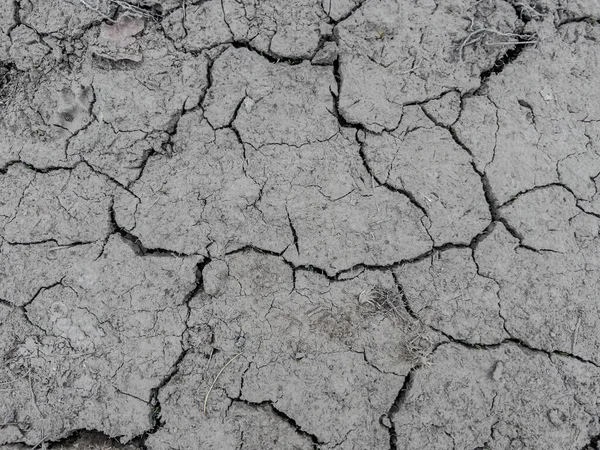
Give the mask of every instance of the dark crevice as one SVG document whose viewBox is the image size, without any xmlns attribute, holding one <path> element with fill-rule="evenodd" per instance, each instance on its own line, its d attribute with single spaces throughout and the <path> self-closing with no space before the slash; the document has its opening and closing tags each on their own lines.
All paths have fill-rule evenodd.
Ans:
<svg viewBox="0 0 600 450">
<path fill-rule="evenodd" d="M 56 239 L 45 239 L 36 241 L 22 242 L 17 242 L 6 240 L 5 239 L 1 241 L 9 245 L 18 246 L 31 246 L 45 244 L 53 244 L 60 248 L 68 248 L 86 245 L 90 245 L 94 244 L 99 241 L 73 241 L 66 244 L 60 245 Z"/>
<path fill-rule="evenodd" d="M 571 188 L 562 183 L 558 182 L 554 182 L 546 184 L 537 186 L 530 189 L 524 190 L 517 193 L 503 203 L 503 204 L 499 205 L 499 208 L 504 208 L 509 206 L 517 200 L 522 196 L 539 190 L 542 190 L 553 187 L 558 187 L 563 189 L 570 193 L 574 197 L 575 201 L 579 200 L 574 193 Z"/>
<path fill-rule="evenodd" d="M 287 250 L 287 246 L 282 252 L 277 252 L 265 249 L 260 248 L 252 245 L 246 245 L 231 251 L 225 253 L 225 257 L 226 256 L 234 255 L 239 253 L 254 252 L 267 255 L 278 257 L 282 257 L 283 253 Z"/>
<path fill-rule="evenodd" d="M 42 168 L 38 168 L 28 163 L 18 160 L 8 161 L 3 167 L 0 167 L 0 174 L 6 174 L 9 168 L 15 165 L 21 165 L 34 172 L 44 174 L 53 172 L 58 171 L 69 171 L 73 170 L 75 166 L 50 166 Z"/>
<path fill-rule="evenodd" d="M 60 280 L 47 286 L 44 286 L 40 287 L 32 297 L 32 298 L 22 305 L 21 306 L 24 310 L 28 306 L 44 291 L 46 291 L 52 289 L 57 286 L 62 285 L 62 281 L 63 281 L 65 277 L 62 277 Z"/>
<path fill-rule="evenodd" d="M 505 68 L 516 60 L 526 48 L 536 44 L 532 42 L 535 37 L 535 34 L 521 34 L 515 38 L 518 44 L 509 49 L 499 58 L 495 61 L 491 68 L 480 73 L 480 79 L 481 87 L 483 87 L 489 78 L 493 75 L 500 74 Z"/>
<path fill-rule="evenodd" d="M 442 252 L 454 249 L 468 249 L 472 248 L 487 237 L 493 230 L 496 222 L 492 222 L 481 232 L 474 237 L 470 243 L 447 243 L 438 246 L 434 246 L 430 249 L 418 255 L 387 264 L 380 265 L 360 263 L 346 269 L 341 270 L 331 275 L 325 269 L 309 264 L 295 264 L 284 257 L 285 249 L 281 252 L 277 252 L 260 248 L 252 245 L 246 245 L 237 249 L 225 253 L 225 257 L 240 253 L 253 252 L 280 258 L 294 271 L 302 271 L 316 273 L 324 277 L 331 282 L 340 282 L 347 281 L 349 275 L 358 274 L 365 270 L 376 271 L 388 271 L 402 266 L 419 262 L 429 258 L 437 252 Z"/>
<path fill-rule="evenodd" d="M 440 334 L 450 341 L 455 342 L 465 342 L 457 339 L 443 331 L 435 327 L 430 324 L 425 324 L 422 320 L 412 308 L 405 293 L 404 289 L 396 273 L 392 271 L 392 276 L 399 292 L 401 297 L 402 303 L 405 309 L 413 319 L 423 324 L 430 329 Z M 435 351 L 439 345 L 438 344 L 431 353 Z"/>
<path fill-rule="evenodd" d="M 490 215 L 491 215 L 493 223 L 502 223 L 507 232 L 513 237 L 519 241 L 519 246 L 528 250 L 538 253 L 543 250 L 534 248 L 523 243 L 524 239 L 522 235 L 514 226 L 509 223 L 507 219 L 501 216 L 500 211 L 500 207 L 495 196 L 494 195 L 489 180 L 485 174 L 478 172 L 480 174 L 486 200 L 489 206 Z M 490 234 L 493 228 L 483 237 L 484 238 Z M 484 239 L 477 239 L 477 243 L 481 242 Z M 473 161 L 472 165 L 475 170 L 477 170 Z"/>
<path fill-rule="evenodd" d="M 407 393 L 410 388 L 413 381 L 414 372 L 420 367 L 414 366 L 405 377 L 403 384 L 389 410 L 386 415 L 385 415 L 380 418 L 380 422 L 383 426 L 382 420 L 386 418 L 390 421 L 387 426 L 389 434 L 389 446 L 390 450 L 398 450 L 398 439 L 394 421 L 394 417 L 399 411 L 406 398 Z"/>
<path fill-rule="evenodd" d="M 137 256 L 144 256 L 149 255 L 158 256 L 173 257 L 173 256 L 182 258 L 192 256 L 200 256 L 193 254 L 187 254 L 168 249 L 158 248 L 151 248 L 145 247 L 139 238 L 123 228 L 119 226 L 116 220 L 114 206 L 114 202 L 110 207 L 110 219 L 112 231 L 111 235 L 116 233 L 131 247 Z M 110 235 L 106 238 L 110 237 Z"/>
<path fill-rule="evenodd" d="M 333 114 L 341 127 L 354 129 L 356 133 L 356 139 L 359 145 L 359 154 L 362 160 L 365 169 L 377 184 L 384 187 L 390 191 L 402 195 L 408 199 L 411 204 L 421 212 L 423 216 L 428 217 L 428 212 L 417 200 L 414 194 L 404 189 L 398 188 L 380 180 L 373 172 L 368 162 L 364 149 L 364 144 L 363 140 L 358 138 L 359 132 L 366 134 L 367 130 L 360 124 L 352 124 L 347 121 L 340 112 L 339 107 L 340 95 L 342 87 L 342 77 L 340 71 L 339 59 L 333 63 L 333 72 L 338 88 L 337 93 L 331 92 L 333 100 Z"/>
<path fill-rule="evenodd" d="M 499 205 L 497 198 L 494 194 L 488 177 L 486 173 L 478 168 L 475 162 L 475 158 L 473 152 L 461 140 L 453 127 L 439 122 L 430 114 L 426 110 L 426 108 L 420 107 L 424 114 L 437 126 L 446 129 L 450 134 L 454 142 L 466 152 L 470 157 L 470 163 L 474 171 L 480 178 L 485 199 L 488 205 L 488 209 L 493 223 L 498 222 L 502 223 L 508 232 L 519 241 L 520 246 L 532 251 L 539 252 L 540 250 L 529 246 L 523 243 L 523 237 L 500 213 L 500 208 L 505 205 Z M 470 245 L 471 247 L 475 246 L 489 235 L 493 229 L 488 226 L 484 231 L 473 238 Z"/>
<path fill-rule="evenodd" d="M 168 35 L 161 21 L 161 30 L 166 39 L 173 43 L 178 51 L 197 57 L 206 52 L 209 52 L 223 46 L 223 51 L 231 47 L 239 49 L 243 48 L 259 55 L 274 64 L 279 63 L 291 65 L 297 65 L 312 59 L 324 45 L 324 43 L 332 39 L 328 36 L 320 36 L 319 42 L 315 50 L 312 55 L 305 57 L 293 57 L 280 55 L 270 49 L 270 45 L 268 50 L 260 50 L 252 45 L 251 40 L 241 39 L 236 39 L 230 25 L 224 16 L 224 21 L 229 30 L 230 37 L 214 44 L 200 48 L 188 48 L 183 40 L 187 38 L 188 31 L 184 22 L 184 38 L 182 39 L 172 37 Z M 198 2 L 189 5 L 195 5 L 203 2 Z"/>
<path fill-rule="evenodd" d="M 418 100 L 406 102 L 402 104 L 403 107 L 412 106 L 420 106 L 424 107 L 430 102 L 442 99 L 446 95 L 452 92 L 458 92 L 460 95 L 460 91 L 456 88 L 444 90 L 441 92 L 433 96 Z"/>
<path fill-rule="evenodd" d="M 294 272 L 299 271 L 314 273 L 318 274 L 322 276 L 328 280 L 328 281 L 333 282 L 339 281 L 337 275 L 329 275 L 326 270 L 319 268 L 309 264 L 294 265 L 290 262 L 284 259 L 285 262 L 292 268 Z"/>
<path fill-rule="evenodd" d="M 402 285 L 396 273 L 392 271 L 392 275 L 404 307 L 411 317 L 417 321 L 421 322 L 421 320 L 411 307 Z"/>
<path fill-rule="evenodd" d="M 543 353 L 549 356 L 560 356 L 574 359 L 582 363 L 592 365 L 600 368 L 600 365 L 595 362 L 571 353 L 558 350 L 547 350 L 531 346 L 524 341 L 513 336 L 505 327 L 505 331 L 509 337 L 493 344 L 473 343 L 457 338 L 434 327 L 429 324 L 424 324 L 430 329 L 444 336 L 447 340 L 437 344 L 431 352 L 431 354 L 435 353 L 439 347 L 452 343 L 457 344 L 472 349 L 481 350 L 498 348 L 508 343 L 512 343 L 532 352 Z M 409 303 L 401 283 L 395 272 L 392 273 L 395 283 L 401 295 L 402 302 L 406 310 L 412 318 L 422 323 L 421 319 L 412 308 Z"/>
<path fill-rule="evenodd" d="M 459 342 L 461 343 L 465 341 L 457 339 L 443 331 L 429 324 L 425 324 L 422 320 L 412 308 L 405 293 L 404 289 L 396 273 L 392 272 L 393 278 L 401 297 L 402 303 L 405 309 L 413 319 L 423 324 L 430 329 L 440 334 L 450 341 L 453 342 Z M 431 353 L 435 351 L 439 345 L 438 344 Z"/>
<path fill-rule="evenodd" d="M 333 109 L 332 113 L 336 118 L 341 127 L 346 128 L 352 128 L 357 131 L 361 130 L 366 133 L 366 128 L 362 125 L 358 123 L 351 123 L 347 121 L 341 113 L 339 105 L 343 82 L 341 71 L 339 57 L 333 62 L 333 74 L 335 81 L 337 85 L 337 93 L 331 92 L 333 101 Z M 338 40 L 337 34 L 335 32 L 334 37 L 336 44 Z"/>
<path fill-rule="evenodd" d="M 276 252 L 264 249 L 251 245 L 247 245 L 225 253 L 225 256 L 231 256 L 239 253 L 254 252 L 279 258 L 282 258 L 283 262 L 289 266 L 294 272 L 294 276 L 296 271 L 303 271 L 316 273 L 324 277 L 333 282 L 338 281 L 337 276 L 332 276 L 328 274 L 326 270 L 309 264 L 294 265 L 294 264 L 283 257 L 283 255 L 287 249 L 287 247 L 281 252 Z M 351 269 L 343 271 L 339 274 L 345 273 Z"/>
<path fill-rule="evenodd" d="M 81 429 L 71 431 L 66 437 L 54 440 L 44 440 L 33 446 L 25 446 L 31 450 L 44 448 L 48 450 L 54 449 L 59 450 L 70 448 L 102 449 L 129 450 L 133 448 L 141 449 L 143 447 L 135 440 L 131 441 L 124 445 L 120 441 L 121 436 L 110 436 L 99 430 Z"/>
<path fill-rule="evenodd" d="M 128 188 L 131 188 L 143 175 L 149 161 L 157 152 L 153 149 L 149 149 L 151 150 L 146 151 L 140 164 L 136 167 L 139 171 L 136 177 L 131 180 L 128 184 Z M 162 144 L 162 148 L 168 155 L 169 146 L 171 143 L 171 139 L 172 137 L 169 133 L 169 139 Z"/>
<path fill-rule="evenodd" d="M 235 34 L 228 20 L 228 15 L 226 12 L 224 2 L 223 0 L 220 0 L 221 10 L 223 21 L 227 27 L 232 40 L 235 38 Z M 186 28 L 185 25 L 186 12 L 184 7 L 183 14 L 183 20 L 184 28 Z M 204 3 L 204 0 L 199 3 L 201 4 Z M 186 36 L 187 34 L 187 28 L 186 30 Z"/>
<path fill-rule="evenodd" d="M 161 415 L 162 410 L 159 398 L 159 394 L 161 389 L 168 384 L 179 371 L 179 366 L 190 350 L 185 343 L 185 335 L 188 329 L 188 324 L 191 313 L 191 308 L 190 303 L 199 293 L 204 292 L 204 285 L 203 270 L 212 260 L 206 259 L 196 265 L 195 279 L 195 283 L 193 287 L 183 299 L 186 309 L 185 328 L 181 336 L 181 343 L 182 351 L 168 373 L 155 388 L 152 389 L 150 394 L 149 403 L 152 409 L 151 412 L 152 428 L 137 439 L 142 443 L 142 447 L 145 448 L 145 443 L 149 435 L 156 433 L 165 424 Z"/>
<path fill-rule="evenodd" d="M 535 45 L 536 34 L 523 32 L 525 25 L 533 19 L 532 14 L 540 18 L 543 14 L 533 8 L 529 11 L 521 3 L 509 2 L 522 23 L 515 32 L 514 40 L 517 42 L 496 60 L 490 68 L 480 73 L 480 87 L 474 91 L 475 95 L 486 87 L 487 80 L 493 75 L 499 74 L 509 65 L 515 61 L 526 48 Z"/>
<path fill-rule="evenodd" d="M 362 270 L 388 271 L 402 266 L 419 262 L 427 259 L 438 252 L 442 252 L 454 249 L 465 249 L 470 248 L 473 243 L 466 244 L 460 243 L 447 243 L 438 246 L 434 246 L 430 249 L 414 257 L 400 260 L 386 265 L 376 265 L 361 263 L 346 269 L 340 271 L 330 278 L 334 281 L 343 281 L 346 274 L 356 273 Z M 481 233 L 475 236 L 474 240 L 481 239 L 481 240 L 491 232 L 488 229 L 491 225 Z"/>
<path fill-rule="evenodd" d="M 231 43 L 234 48 L 238 49 L 242 48 L 258 54 L 264 58 L 271 63 L 275 64 L 280 63 L 284 63 L 290 65 L 296 65 L 300 64 L 305 61 L 310 60 L 310 58 L 306 59 L 302 58 L 295 58 L 285 57 L 275 54 L 272 52 L 267 52 L 259 50 L 253 47 L 249 42 L 236 41 Z"/>
<path fill-rule="evenodd" d="M 149 403 L 152 409 L 151 412 L 152 428 L 144 433 L 144 435 L 140 437 L 142 442 L 145 442 L 149 435 L 156 433 L 165 424 L 162 418 L 161 413 L 162 411 L 159 399 L 158 397 L 161 389 L 168 384 L 179 371 L 179 364 L 183 361 L 189 350 L 185 348 L 181 353 L 169 372 L 161 381 L 158 386 L 152 389 L 150 394 Z"/>
<path fill-rule="evenodd" d="M 204 105 L 204 103 L 208 94 L 214 83 L 214 79 L 213 74 L 214 65 L 219 58 L 225 50 L 222 51 L 215 56 L 209 59 L 207 66 L 207 83 L 203 93 L 202 92 L 201 98 L 198 105 Z"/>
<path fill-rule="evenodd" d="M 521 347 L 534 352 L 540 352 L 549 356 L 556 355 L 575 359 L 583 363 L 599 367 L 600 365 L 591 360 L 586 359 L 571 353 L 558 350 L 551 351 L 531 346 L 524 341 L 515 337 L 505 328 L 506 334 L 511 337 L 495 343 L 491 344 L 471 343 L 453 336 L 427 324 L 429 328 L 443 335 L 449 341 L 439 343 L 431 353 L 434 353 L 440 346 L 445 345 L 449 342 L 455 343 L 468 348 L 477 349 L 497 348 L 507 343 L 514 343 Z M 411 307 L 406 296 L 403 288 L 396 274 L 391 272 L 400 293 L 403 304 L 407 312 L 416 320 L 423 322 Z"/>
<path fill-rule="evenodd" d="M 600 219 L 600 214 L 592 211 L 587 211 L 584 206 L 582 206 L 578 203 L 577 202 L 576 207 L 584 214 L 588 215 L 598 218 L 596 219 Z"/>
<path fill-rule="evenodd" d="M 247 95 L 242 96 L 234 110 L 228 122 L 224 125 L 217 127 L 213 126 L 208 119 L 206 119 L 209 124 L 214 131 L 227 129 L 231 129 L 235 134 L 239 143 L 244 147 L 244 143 L 242 140 L 239 130 L 235 127 L 234 123 L 237 118 L 241 108 L 244 104 L 247 97 Z"/>
<path fill-rule="evenodd" d="M 529 351 L 546 354 L 548 357 L 555 356 L 559 356 L 574 359 L 584 364 L 588 364 L 600 369 L 600 365 L 595 362 L 571 353 L 558 350 L 548 350 L 531 346 L 522 340 L 514 337 L 508 338 L 496 343 L 490 344 L 472 343 L 459 339 L 453 337 L 447 334 L 443 334 L 448 338 L 448 341 L 438 344 L 434 351 L 441 346 L 453 343 L 470 349 L 479 350 L 494 349 L 510 343 L 515 344 L 520 347 Z"/>
<path fill-rule="evenodd" d="M 13 26 L 8 30 L 7 34 L 8 34 L 17 26 L 21 24 L 20 12 L 21 6 L 20 1 L 22 0 L 13 0 L 13 16 L 14 26 Z"/>
<path fill-rule="evenodd" d="M 82 164 L 97 175 L 105 178 L 114 184 L 122 188 L 128 192 L 130 192 L 127 186 L 124 185 L 112 177 L 99 170 L 84 159 L 70 166 L 57 166 L 37 167 L 31 164 L 18 160 L 10 161 L 3 166 L 5 167 L 0 167 L 0 174 L 5 175 L 8 171 L 10 167 L 18 165 L 25 167 L 33 172 L 41 174 L 63 171 L 69 172 L 75 169 L 78 165 Z"/>
<path fill-rule="evenodd" d="M 128 187 L 124 185 L 113 177 L 101 171 L 95 167 L 86 160 L 82 158 L 82 161 L 75 164 L 74 169 L 78 164 L 82 164 L 89 168 L 93 172 L 97 175 L 106 179 L 115 185 L 121 188 L 131 194 L 137 198 L 137 196 L 130 191 Z"/>
<path fill-rule="evenodd" d="M 184 303 L 187 309 L 186 318 L 184 322 L 186 325 L 186 330 L 184 330 L 184 335 L 188 328 L 187 324 L 191 315 L 191 309 L 190 304 L 191 300 L 199 294 L 199 293 L 204 292 L 204 284 L 203 271 L 207 265 L 211 263 L 212 260 L 209 257 L 200 262 L 196 265 L 195 280 L 195 284 L 191 291 L 186 295 L 184 299 Z M 182 348 L 184 346 L 182 340 Z"/>
<path fill-rule="evenodd" d="M 366 155 L 364 151 L 364 144 L 360 143 L 359 153 L 362 159 L 363 165 L 371 177 L 376 181 L 379 186 L 383 186 L 390 191 L 400 194 L 406 197 L 412 205 L 416 208 L 422 213 L 424 217 L 429 217 L 427 211 L 417 200 L 414 194 L 410 191 L 393 186 L 387 182 L 383 182 L 374 174 L 369 165 L 367 159 Z"/>
<path fill-rule="evenodd" d="M 480 243 L 484 241 L 494 230 L 497 222 L 493 221 L 485 228 L 485 229 L 472 238 L 471 242 L 468 246 L 474 251 Z"/>
<path fill-rule="evenodd" d="M 300 254 L 298 240 L 298 235 L 296 229 L 295 229 L 290 216 L 289 211 L 288 212 L 286 207 L 286 211 L 289 224 L 292 233 L 294 244 L 294 246 L 298 255 Z"/>
<path fill-rule="evenodd" d="M 598 450 L 600 447 L 600 434 L 597 435 L 593 436 L 592 436 L 587 444 L 583 446 L 581 450 Z"/>
<path fill-rule="evenodd" d="M 531 116 L 531 120 L 535 128 L 536 122 L 536 117 L 535 112 L 531 104 L 525 100 L 521 99 L 516 100 L 520 106 L 528 110 Z"/>
<path fill-rule="evenodd" d="M 564 19 L 559 22 L 556 26 L 557 29 L 565 25 L 576 23 L 586 23 L 592 25 L 596 25 L 600 24 L 600 18 L 591 16 L 582 16 L 578 17 L 573 17 Z M 559 15 L 561 12 L 559 10 Z"/>
<path fill-rule="evenodd" d="M 11 308 L 15 308 L 16 306 L 12 303 L 4 299 L 0 298 L 0 305 L 3 305 Z"/>
<path fill-rule="evenodd" d="M 490 215 L 493 221 L 504 221 L 499 212 L 499 207 L 497 199 L 492 190 L 491 184 L 488 177 L 484 172 L 480 172 L 477 168 L 475 163 L 471 160 L 471 164 L 473 168 L 478 174 L 480 176 L 485 199 L 488 205 Z"/>
<path fill-rule="evenodd" d="M 499 342 L 490 344 L 471 343 L 454 337 L 430 325 L 426 325 L 431 329 L 443 335 L 448 340 L 438 343 L 433 349 L 430 354 L 434 354 L 442 345 L 455 344 L 473 350 L 485 350 L 499 348 L 507 344 L 514 344 L 527 351 L 544 354 L 548 357 L 559 356 L 574 359 L 584 364 L 588 364 L 600 368 L 600 365 L 595 362 L 571 353 L 558 350 L 548 350 L 532 346 L 520 339 L 513 337 L 507 330 L 507 333 L 510 337 Z M 397 438 L 393 420 L 394 415 L 398 412 L 406 397 L 406 393 L 410 388 L 414 372 L 419 369 L 419 366 L 414 366 L 406 377 L 403 385 L 389 412 L 380 419 L 381 424 L 389 429 L 390 437 L 390 450 L 398 450 Z M 396 274 L 392 272 L 393 277 L 402 296 L 402 300 L 406 310 L 415 320 L 421 321 L 417 314 L 412 310 Z M 589 444 L 581 450 L 597 450 L 591 445 L 596 445 L 600 440 L 600 435 L 593 437 Z M 385 425 L 382 421 L 386 416 L 389 420 L 390 424 Z"/>
<path fill-rule="evenodd" d="M 325 11 L 323 7 L 323 9 L 325 13 L 330 19 L 332 24 L 337 25 L 351 17 L 353 14 L 365 4 L 367 0 L 362 0 L 357 2 L 356 2 L 354 6 L 345 14 L 337 20 L 332 19 L 330 16 L 330 11 Z M 330 0 L 330 6 L 329 4 L 330 8 L 332 3 L 336 0 Z M 322 6 L 322 2 L 321 0 L 321 4 Z"/>
<path fill-rule="evenodd" d="M 323 443 L 319 441 L 316 435 L 310 433 L 302 429 L 294 419 L 275 407 L 272 401 L 253 402 L 240 398 L 235 398 L 231 401 L 242 403 L 255 408 L 265 408 L 272 412 L 273 414 L 289 424 L 298 434 L 310 440 L 313 446 L 313 450 L 318 450 Z"/>
<path fill-rule="evenodd" d="M 213 84 L 213 76 L 212 72 L 214 64 L 221 54 L 209 59 L 207 66 L 207 82 L 197 105 L 189 109 L 185 110 L 185 100 L 177 115 L 173 119 L 173 124 L 166 132 L 168 136 L 167 140 L 161 144 L 163 154 L 169 156 L 173 153 L 174 144 L 173 139 L 176 135 L 178 131 L 179 124 L 183 116 L 198 109 L 203 104 L 206 97 Z M 144 156 L 142 161 L 138 167 L 140 170 L 136 178 L 128 183 L 128 189 L 139 180 L 141 179 L 151 158 L 158 154 L 158 152 L 151 148 Z"/>
<path fill-rule="evenodd" d="M 315 57 L 324 47 L 326 43 L 331 42 L 335 42 L 333 38 L 333 35 L 320 35 L 319 41 L 317 45 L 316 49 L 313 54 L 309 59 L 312 61 Z"/>
<path fill-rule="evenodd" d="M 200 97 L 198 104 L 191 108 L 185 110 L 185 101 L 176 115 L 172 118 L 172 124 L 168 130 L 166 130 L 168 137 L 161 145 L 162 153 L 168 157 L 173 154 L 174 143 L 173 138 L 177 135 L 179 124 L 183 116 L 198 109 L 203 102 L 207 94 L 213 83 L 212 70 L 215 62 L 221 54 L 209 59 L 207 67 L 207 83 Z M 137 168 L 139 169 L 139 173 L 134 179 L 130 181 L 125 189 L 131 188 L 134 184 L 142 178 L 149 163 L 152 158 L 160 153 L 153 149 L 151 149 L 145 153 L 141 162 Z"/>
</svg>

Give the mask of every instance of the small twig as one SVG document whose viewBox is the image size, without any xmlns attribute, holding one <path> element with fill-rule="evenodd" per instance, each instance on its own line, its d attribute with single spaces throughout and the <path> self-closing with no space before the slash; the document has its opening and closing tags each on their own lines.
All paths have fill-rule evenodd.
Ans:
<svg viewBox="0 0 600 450">
<path fill-rule="evenodd" d="M 148 17 L 153 18 L 152 14 L 142 9 L 123 0 L 109 0 L 109 1 L 119 6 L 125 10 L 128 15 L 135 17 L 143 18 L 144 17 Z"/>
<path fill-rule="evenodd" d="M 541 17 L 544 15 L 538 11 L 530 5 L 523 2 L 519 2 L 515 4 L 515 6 L 519 6 L 528 11 L 532 16 L 537 17 Z M 521 14 L 522 16 L 522 11 Z"/>
<path fill-rule="evenodd" d="M 45 443 L 46 439 L 45 434 L 44 436 L 34 447 L 33 446 L 31 450 L 34 450 L 41 445 L 43 445 Z"/>
<path fill-rule="evenodd" d="M 206 417 L 207 404 L 209 396 L 218 379 L 224 370 L 238 357 L 242 354 L 242 351 L 231 358 L 223 367 L 218 373 L 212 383 L 209 389 L 206 394 L 204 401 L 203 409 L 203 413 Z"/>
<path fill-rule="evenodd" d="M 79 0 L 79 2 L 89 9 L 95 12 L 100 15 L 105 19 L 112 23 L 116 22 L 110 17 L 106 14 L 100 10 L 100 0 L 96 0 L 96 4 L 97 5 L 93 6 L 85 0 Z"/>
<path fill-rule="evenodd" d="M 496 46 L 515 45 L 526 45 L 535 44 L 539 42 L 536 40 L 534 41 L 514 41 L 498 42 L 486 43 L 486 45 L 491 46 Z"/>
<path fill-rule="evenodd" d="M 41 412 L 37 404 L 35 395 L 33 390 L 33 386 L 31 380 L 31 376 L 29 373 L 28 377 L 29 385 L 31 396 L 32 401 L 35 408 L 40 416 L 40 417 L 44 418 L 44 416 Z"/>
<path fill-rule="evenodd" d="M 72 245 L 61 245 L 63 246 L 58 246 L 48 249 L 49 251 L 53 251 L 63 249 L 72 247 Z"/>
<path fill-rule="evenodd" d="M 123 9 L 125 15 L 132 17 L 144 18 L 142 17 L 154 18 L 151 13 L 135 5 L 129 3 L 123 0 L 106 0 L 102 3 L 101 0 L 95 0 L 95 4 L 91 4 L 89 0 L 78 0 L 82 5 L 102 16 L 106 20 L 112 23 L 117 22 L 107 14 L 101 10 L 101 3 L 107 5 L 106 8 L 111 4 L 115 5 Z"/>
<path fill-rule="evenodd" d="M 400 75 L 403 75 L 411 73 L 415 71 L 422 65 L 423 59 L 422 59 L 416 64 L 413 63 L 413 66 L 409 69 L 400 73 Z"/>
<path fill-rule="evenodd" d="M 575 327 L 573 339 L 572 344 L 571 353 L 574 353 L 575 346 L 577 345 L 577 342 L 580 324 L 581 318 L 581 316 L 578 316 Z"/>
</svg>

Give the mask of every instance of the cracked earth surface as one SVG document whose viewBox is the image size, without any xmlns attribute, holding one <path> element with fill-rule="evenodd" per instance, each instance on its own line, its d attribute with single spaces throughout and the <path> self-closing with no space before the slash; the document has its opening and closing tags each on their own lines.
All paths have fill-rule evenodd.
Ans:
<svg viewBox="0 0 600 450">
<path fill-rule="evenodd" d="M 592 450 L 600 448 L 600 90 L 600 5 L 592 0 L 43 0 L 0 0 L 0 449 L 225 449 Z"/>
</svg>

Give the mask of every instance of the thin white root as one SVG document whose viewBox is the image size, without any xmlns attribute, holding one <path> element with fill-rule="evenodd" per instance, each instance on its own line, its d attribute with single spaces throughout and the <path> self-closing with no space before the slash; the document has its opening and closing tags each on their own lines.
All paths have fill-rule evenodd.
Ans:
<svg viewBox="0 0 600 450">
<path fill-rule="evenodd" d="M 227 367 L 238 357 L 242 354 L 242 351 L 231 358 L 223 367 L 218 373 L 212 383 L 206 394 L 204 401 L 203 408 L 203 414 L 206 416 L 207 405 L 209 396 L 216 383 L 220 376 Z"/>
<path fill-rule="evenodd" d="M 530 5 L 525 3 L 526 2 L 519 2 L 515 4 L 515 6 L 519 6 L 524 9 L 527 10 L 532 17 L 542 17 L 543 15 Z"/>
<path fill-rule="evenodd" d="M 135 17 L 143 18 L 144 17 L 152 17 L 152 14 L 147 11 L 142 9 L 123 0 L 109 0 L 110 3 L 113 3 L 119 6 L 125 10 L 126 14 Z"/>
<path fill-rule="evenodd" d="M 51 251 L 54 251 L 63 249 L 70 248 L 73 246 L 71 245 L 64 245 L 60 246 L 56 246 L 49 249 L 47 250 Z"/>
<path fill-rule="evenodd" d="M 487 46 L 497 46 L 516 45 L 526 45 L 535 44 L 539 41 L 535 40 L 533 41 L 516 41 L 496 42 L 486 43 Z"/>
<path fill-rule="evenodd" d="M 145 10 L 129 3 L 123 0 L 82 0 L 78 1 L 87 8 L 95 12 L 111 23 L 116 21 L 101 10 L 101 5 L 105 4 L 107 7 L 111 4 L 121 7 L 125 13 L 122 14 L 132 17 L 142 18 L 147 17 L 152 18 L 152 14 Z M 91 2 L 94 1 L 94 4 Z"/>
<path fill-rule="evenodd" d="M 482 40 L 487 35 L 492 35 L 512 39 L 509 41 L 485 43 L 486 46 L 525 45 L 534 44 L 538 41 L 530 40 L 522 41 L 513 39 L 526 39 L 534 37 L 528 34 L 524 34 L 505 32 L 490 28 L 481 27 L 475 29 L 476 22 L 470 17 L 471 22 L 468 28 L 469 33 L 462 41 L 458 49 L 461 62 L 463 61 L 464 51 L 465 48 Z"/>
<path fill-rule="evenodd" d="M 106 14 L 100 10 L 100 0 L 96 0 L 95 5 L 95 6 L 91 5 L 87 0 L 79 0 L 80 3 L 89 9 L 95 12 L 101 16 L 105 19 L 114 24 L 114 20 Z"/>
</svg>

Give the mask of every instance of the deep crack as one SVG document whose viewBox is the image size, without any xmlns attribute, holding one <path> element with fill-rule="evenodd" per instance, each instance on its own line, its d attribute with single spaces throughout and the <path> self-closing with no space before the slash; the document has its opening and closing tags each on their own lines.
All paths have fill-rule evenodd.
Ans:
<svg viewBox="0 0 600 450">
<path fill-rule="evenodd" d="M 294 419 L 275 407 L 274 402 L 267 400 L 260 402 L 253 402 L 240 398 L 235 398 L 231 401 L 242 403 L 255 408 L 266 408 L 279 418 L 286 422 L 300 435 L 310 440 L 314 450 L 318 450 L 323 443 L 319 441 L 316 435 L 310 433 L 302 428 Z"/>
</svg>

